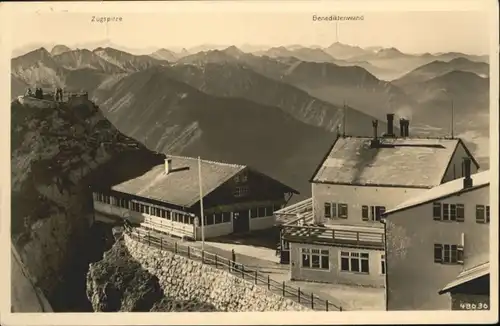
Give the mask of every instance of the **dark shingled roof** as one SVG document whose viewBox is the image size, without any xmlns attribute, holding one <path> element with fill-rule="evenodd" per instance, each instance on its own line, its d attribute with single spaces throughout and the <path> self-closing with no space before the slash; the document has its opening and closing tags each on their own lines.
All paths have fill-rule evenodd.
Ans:
<svg viewBox="0 0 500 326">
<path fill-rule="evenodd" d="M 401 186 L 429 188 L 440 184 L 457 145 L 462 142 L 458 139 L 430 138 L 378 138 L 382 146 L 371 148 L 372 138 L 364 137 L 339 137 L 336 141 L 331 150 L 314 175 L 312 182 L 340 184 Z"/>
<path fill-rule="evenodd" d="M 189 207 L 199 201 L 199 186 L 198 159 L 196 158 L 173 156 L 167 156 L 172 159 L 172 171 L 168 174 L 165 173 L 165 168 L 164 164 L 155 165 L 143 174 L 137 177 L 112 186 L 112 190 L 185 207 Z M 239 172 L 246 168 L 246 166 L 201 160 L 202 180 L 203 196 L 207 195 Z"/>
</svg>

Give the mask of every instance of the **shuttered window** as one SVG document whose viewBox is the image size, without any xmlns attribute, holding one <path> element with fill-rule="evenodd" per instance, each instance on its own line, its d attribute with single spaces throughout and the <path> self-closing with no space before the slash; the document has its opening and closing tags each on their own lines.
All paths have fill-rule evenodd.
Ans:
<svg viewBox="0 0 500 326">
<path fill-rule="evenodd" d="M 457 204 L 456 213 L 456 221 L 459 222 L 464 222 L 465 216 L 465 209 L 463 204 Z"/>
<path fill-rule="evenodd" d="M 362 220 L 364 221 L 368 221 L 369 219 L 369 210 L 368 206 L 364 206 L 366 205 L 362 206 Z"/>
<path fill-rule="evenodd" d="M 463 264 L 464 250 L 463 246 L 459 245 L 443 244 L 434 244 L 434 262 L 438 263 L 447 264 Z"/>
<path fill-rule="evenodd" d="M 485 205 L 476 205 L 476 222 L 479 223 L 486 223 Z"/>
<path fill-rule="evenodd" d="M 324 208 L 324 214 L 325 218 L 329 218 L 333 217 L 331 215 L 331 205 L 332 207 L 331 203 L 325 203 Z"/>
</svg>

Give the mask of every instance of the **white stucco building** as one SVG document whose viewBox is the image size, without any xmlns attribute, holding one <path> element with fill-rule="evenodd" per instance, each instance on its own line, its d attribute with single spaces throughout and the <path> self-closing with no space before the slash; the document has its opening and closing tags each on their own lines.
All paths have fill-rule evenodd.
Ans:
<svg viewBox="0 0 500 326">
<path fill-rule="evenodd" d="M 445 285 L 454 281 L 466 266 L 473 267 L 488 262 L 490 243 L 489 231 L 490 213 L 490 171 L 484 171 L 442 184 L 408 200 L 385 213 L 387 275 L 386 288 L 387 310 L 448 310 L 452 306 L 450 296 L 438 294 Z M 466 165 L 471 164 L 466 160 Z"/>
<path fill-rule="evenodd" d="M 422 194 L 434 187 L 451 180 L 462 177 L 463 173 L 463 157 L 469 158 L 472 163 L 471 168 L 472 174 L 478 170 L 479 166 L 461 139 L 441 138 L 427 138 L 409 137 L 409 120 L 401 120 L 400 127 L 402 131 L 399 137 L 393 133 L 393 114 L 388 114 L 388 131 L 380 137 L 377 128 L 378 123 L 374 121 L 374 137 L 339 136 L 328 151 L 311 178 L 312 198 L 307 202 L 310 208 L 301 210 L 310 212 L 309 226 L 298 227 L 297 221 L 292 221 L 282 226 L 282 257 L 289 255 L 292 279 L 347 283 L 384 287 L 385 280 L 384 231 L 380 221 L 382 214 L 408 199 Z M 328 268 L 310 268 L 304 260 L 309 249 L 322 254 L 311 258 L 315 260 L 329 260 Z M 285 208 L 275 213 L 278 217 L 288 215 L 290 208 Z"/>
</svg>

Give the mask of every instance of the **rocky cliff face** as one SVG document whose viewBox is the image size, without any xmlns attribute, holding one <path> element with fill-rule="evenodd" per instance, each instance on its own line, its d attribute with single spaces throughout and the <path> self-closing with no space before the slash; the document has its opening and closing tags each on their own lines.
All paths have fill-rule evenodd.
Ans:
<svg viewBox="0 0 500 326">
<path fill-rule="evenodd" d="M 111 249 L 104 254 L 103 259 L 98 262 L 91 264 L 87 277 L 87 295 L 92 305 L 94 311 L 101 312 L 143 312 L 154 311 L 158 312 L 187 311 L 218 311 L 213 305 L 195 300 L 175 300 L 168 295 L 160 285 L 158 278 L 147 271 L 130 254 L 123 240 L 119 240 Z"/>
<path fill-rule="evenodd" d="M 100 109 L 89 101 L 80 99 L 59 106 L 54 109 L 36 109 L 14 101 L 11 106 L 12 113 L 11 162 L 12 209 L 11 222 L 12 241 L 24 265 L 31 275 L 35 286 L 41 288 L 56 311 L 64 310 L 81 309 L 76 307 L 80 303 L 74 302 L 75 307 L 69 307 L 71 300 L 55 300 L 66 296 L 62 289 L 68 278 L 82 272 L 79 268 L 86 268 L 80 264 L 82 255 L 93 241 L 87 237 L 92 209 L 90 186 L 102 170 L 122 155 L 152 155 L 151 152 L 135 141 L 122 135 L 102 115 Z M 23 307 L 18 307 L 16 311 L 23 311 Z"/>
</svg>

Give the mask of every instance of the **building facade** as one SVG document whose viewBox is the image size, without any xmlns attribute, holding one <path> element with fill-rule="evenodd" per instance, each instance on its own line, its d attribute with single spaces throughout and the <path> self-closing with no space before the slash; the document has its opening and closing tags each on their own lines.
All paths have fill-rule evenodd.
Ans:
<svg viewBox="0 0 500 326">
<path fill-rule="evenodd" d="M 200 170 L 197 159 L 174 156 L 170 156 L 163 164 L 155 165 L 140 175 L 120 183 L 94 190 L 93 195 L 94 210 L 97 219 L 123 218 L 148 228 L 178 236 L 200 240 L 203 232 L 205 239 L 235 233 L 244 233 L 274 226 L 275 220 L 273 212 L 281 208 L 296 191 L 289 187 L 259 172 L 245 166 L 202 160 Z M 201 173 L 204 223 L 200 219 L 201 213 L 199 179 Z"/>
<path fill-rule="evenodd" d="M 383 136 L 379 136 L 377 120 L 373 124 L 373 137 L 339 136 L 327 153 L 311 179 L 312 195 L 310 202 L 310 221 L 298 218 L 283 225 L 280 247 L 282 262 L 291 262 L 291 279 L 326 282 L 336 282 L 370 286 L 385 286 L 385 276 L 384 229 L 380 222 L 384 213 L 412 197 L 418 196 L 450 179 L 460 178 L 465 172 L 462 162 L 464 156 L 469 157 L 471 164 L 470 169 L 475 172 L 480 167 L 460 139 L 440 138 L 425 138 L 409 137 L 409 120 L 402 120 L 400 126 L 401 132 L 400 136 L 395 136 L 393 124 L 394 114 L 388 114 L 387 124 L 388 128 Z M 324 272 L 312 272 L 301 263 L 303 249 L 315 246 L 326 254 L 327 249 L 330 256 L 330 266 L 336 269 L 329 276 Z M 314 235 L 332 233 L 338 237 L 343 232 L 353 240 L 349 243 L 331 239 L 326 243 Z M 290 214 L 294 209 L 285 208 L 275 213 L 278 217 Z M 302 229 L 311 228 L 317 231 L 298 231 L 299 225 Z M 354 268 L 345 264 L 352 259 Z M 361 236 L 370 241 L 359 241 Z M 355 260 L 359 257 L 363 267 Z"/>
<path fill-rule="evenodd" d="M 449 295 L 451 300 L 451 310 L 467 310 L 471 311 L 482 310 L 487 310 L 491 309 L 490 298 L 490 265 L 488 260 L 486 262 L 472 267 L 466 268 L 451 282 L 438 293 L 441 295 Z"/>
<path fill-rule="evenodd" d="M 477 256 L 489 252 L 489 221 L 490 217 L 489 194 L 489 170 L 445 183 L 409 200 L 386 212 L 384 220 L 386 239 L 386 258 L 387 262 L 386 289 L 387 310 L 447 310 L 450 306 L 450 298 L 439 294 L 443 286 L 455 278 L 463 270 L 465 262 L 474 262 Z M 466 158 L 466 165 L 470 164 Z"/>
</svg>

